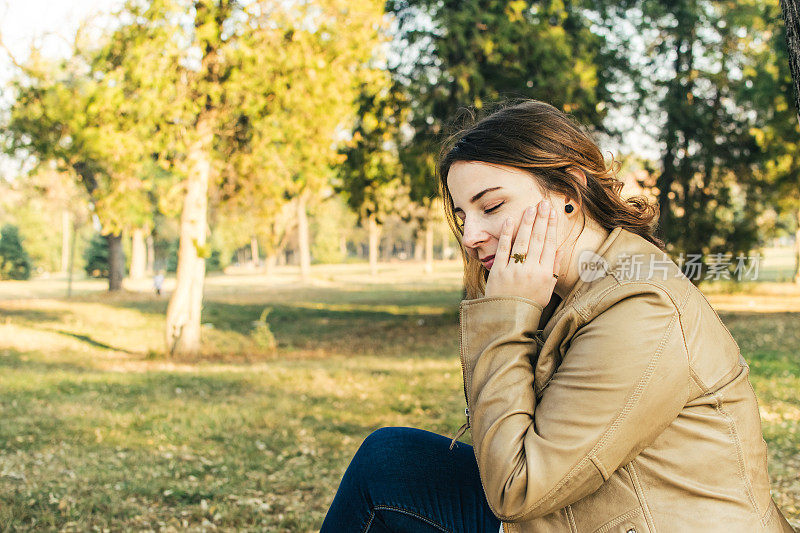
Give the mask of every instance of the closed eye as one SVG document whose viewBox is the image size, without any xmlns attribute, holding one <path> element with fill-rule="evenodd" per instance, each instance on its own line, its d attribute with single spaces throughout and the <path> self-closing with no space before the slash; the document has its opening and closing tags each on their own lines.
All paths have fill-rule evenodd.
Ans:
<svg viewBox="0 0 800 533">
<path fill-rule="evenodd" d="M 489 214 L 495 211 L 505 203 L 504 201 L 492 207 L 488 208 L 484 210 L 484 213 Z M 457 225 L 458 227 L 463 228 L 464 224 L 464 220 L 457 216 L 456 215 L 456 219 Z"/>
<path fill-rule="evenodd" d="M 486 213 L 490 213 L 494 211 L 504 204 L 506 202 L 500 202 L 502 203 L 487 209 L 483 211 Z"/>
</svg>

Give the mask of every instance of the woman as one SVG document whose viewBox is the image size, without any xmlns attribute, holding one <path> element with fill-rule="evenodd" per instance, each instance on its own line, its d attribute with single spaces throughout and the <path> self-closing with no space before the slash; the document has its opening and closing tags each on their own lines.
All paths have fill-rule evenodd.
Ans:
<svg viewBox="0 0 800 533">
<path fill-rule="evenodd" d="M 438 175 L 446 212 L 464 251 L 467 299 L 460 304 L 460 346 L 467 411 L 467 427 L 471 428 L 473 447 L 426 431 L 409 428 L 381 428 L 365 439 L 347 470 L 322 527 L 322 532 L 618 532 L 789 532 L 793 531 L 771 498 L 767 467 L 767 448 L 762 436 L 757 401 L 748 378 L 749 369 L 733 338 L 703 296 L 663 251 L 663 245 L 653 234 L 657 212 L 644 198 L 621 199 L 620 184 L 591 139 L 556 108 L 536 100 L 505 106 L 457 135 L 439 160 Z"/>
</svg>

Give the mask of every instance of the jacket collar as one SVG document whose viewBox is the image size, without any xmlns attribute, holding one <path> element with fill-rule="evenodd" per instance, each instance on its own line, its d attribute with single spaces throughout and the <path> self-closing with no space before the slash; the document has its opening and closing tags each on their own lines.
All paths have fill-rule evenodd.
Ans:
<svg viewBox="0 0 800 533">
<path fill-rule="evenodd" d="M 595 288 L 609 284 L 608 276 L 619 267 L 623 258 L 638 253 L 654 253 L 658 255 L 664 255 L 660 249 L 639 235 L 621 227 L 617 226 L 610 231 L 607 237 L 594 253 L 587 251 L 581 251 L 578 259 L 582 262 L 579 267 L 584 274 L 580 276 L 567 295 L 555 308 L 551 316 L 554 316 L 577 301 L 583 298 Z"/>
</svg>

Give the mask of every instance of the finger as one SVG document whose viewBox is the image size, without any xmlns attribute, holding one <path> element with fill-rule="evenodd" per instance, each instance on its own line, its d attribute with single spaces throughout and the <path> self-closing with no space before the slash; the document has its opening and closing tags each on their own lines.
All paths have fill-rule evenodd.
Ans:
<svg viewBox="0 0 800 533">
<path fill-rule="evenodd" d="M 557 246 L 557 227 L 558 221 L 555 210 L 551 209 L 549 213 L 544 245 L 540 261 L 540 264 L 544 267 L 551 268 L 555 268 L 555 257 Z"/>
<path fill-rule="evenodd" d="M 502 268 L 508 265 L 510 254 L 513 229 L 513 221 L 511 218 L 507 218 L 503 225 L 494 259 L 493 268 L 499 266 Z"/>
<path fill-rule="evenodd" d="M 563 261 L 563 252 L 562 250 L 558 250 L 555 255 L 554 268 L 553 272 L 558 274 L 561 270 Z"/>
<path fill-rule="evenodd" d="M 538 206 L 538 210 L 532 231 L 528 252 L 528 258 L 536 261 L 540 263 L 546 237 L 546 233 L 550 208 L 548 200 L 542 200 Z"/>
<path fill-rule="evenodd" d="M 524 210 L 522 217 L 512 248 L 512 253 L 526 254 L 528 251 L 532 228 L 536 215 L 536 206 L 530 206 Z"/>
</svg>

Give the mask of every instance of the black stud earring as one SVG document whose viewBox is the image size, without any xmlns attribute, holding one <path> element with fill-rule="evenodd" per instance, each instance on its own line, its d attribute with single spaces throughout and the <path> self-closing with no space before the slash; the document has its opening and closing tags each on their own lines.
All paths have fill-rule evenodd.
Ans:
<svg viewBox="0 0 800 533">
<path fill-rule="evenodd" d="M 574 209 L 574 207 L 570 204 L 566 204 L 565 207 L 565 212 L 567 213 L 571 213 Z"/>
</svg>

